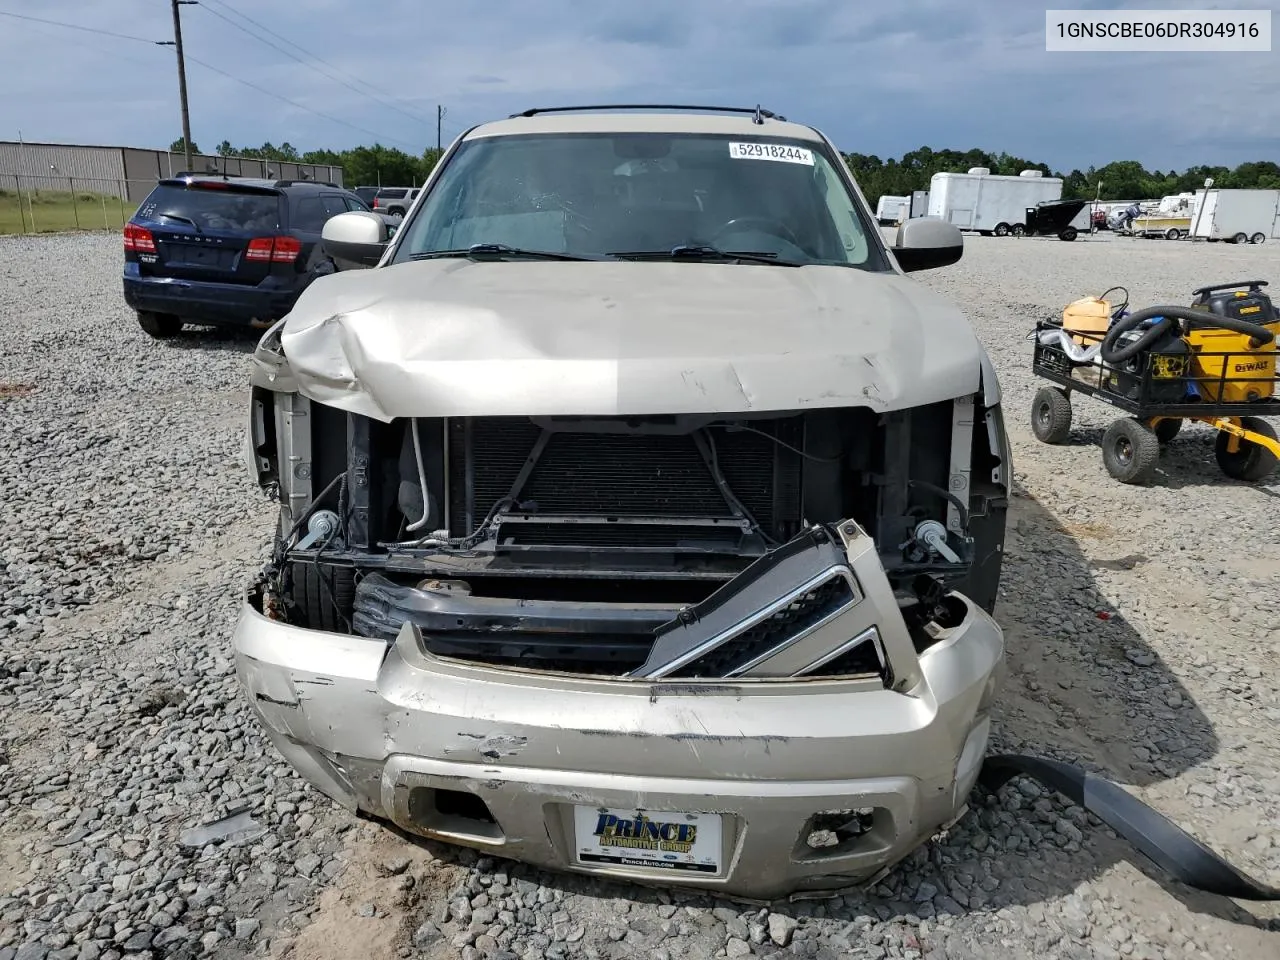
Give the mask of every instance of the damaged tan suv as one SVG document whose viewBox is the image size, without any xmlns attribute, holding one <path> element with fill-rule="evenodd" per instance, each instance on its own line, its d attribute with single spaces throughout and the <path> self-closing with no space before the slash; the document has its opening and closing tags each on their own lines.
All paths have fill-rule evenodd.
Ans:
<svg viewBox="0 0 1280 960">
<path fill-rule="evenodd" d="M 848 885 L 883 870 L 960 814 L 981 765 L 1004 650 L 993 619 L 1011 466 L 992 365 L 959 310 L 903 273 L 953 263 L 962 253 L 959 232 L 938 220 L 907 220 L 889 247 L 835 147 L 821 133 L 759 109 L 538 109 L 471 129 L 450 148 L 394 238 L 380 217 L 355 211 L 329 220 L 323 238 L 340 271 L 313 283 L 255 352 L 248 453 L 256 481 L 281 504 L 275 555 L 249 593 L 234 639 L 240 681 L 275 746 L 313 784 L 340 803 L 413 832 L 557 869 L 690 886 L 755 898 Z"/>
</svg>

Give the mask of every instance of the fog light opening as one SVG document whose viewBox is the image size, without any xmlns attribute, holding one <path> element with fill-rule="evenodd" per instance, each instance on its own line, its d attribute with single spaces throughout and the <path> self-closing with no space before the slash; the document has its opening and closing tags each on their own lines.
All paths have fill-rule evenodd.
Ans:
<svg viewBox="0 0 1280 960">
<path fill-rule="evenodd" d="M 879 810 L 869 807 L 818 812 L 811 817 L 803 830 L 801 847 L 802 855 L 807 858 L 837 856 L 864 848 L 876 832 Z"/>
<path fill-rule="evenodd" d="M 426 833 L 485 843 L 502 843 L 506 837 L 483 798 L 469 792 L 425 787 L 417 787 L 412 790 L 409 797 L 408 812 L 414 826 Z"/>
</svg>

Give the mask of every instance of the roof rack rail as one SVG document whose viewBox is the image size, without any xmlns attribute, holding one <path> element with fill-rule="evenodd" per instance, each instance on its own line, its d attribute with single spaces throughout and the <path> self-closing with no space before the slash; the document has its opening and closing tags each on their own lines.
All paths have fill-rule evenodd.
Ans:
<svg viewBox="0 0 1280 960">
<path fill-rule="evenodd" d="M 698 111 L 747 114 L 753 114 L 753 123 L 762 124 L 766 118 L 785 122 L 786 118 L 758 105 L 754 108 L 679 104 L 602 104 L 598 105 L 564 106 L 558 107 L 534 108 L 510 115 L 510 119 L 521 117 L 530 117 L 540 114 L 562 112 L 645 109 Z"/>
<path fill-rule="evenodd" d="M 188 177 L 218 177 L 223 179 L 238 178 L 243 178 L 238 174 L 230 174 L 221 170 L 213 169 L 207 169 L 205 170 L 183 170 L 171 175 L 173 179 Z"/>
</svg>

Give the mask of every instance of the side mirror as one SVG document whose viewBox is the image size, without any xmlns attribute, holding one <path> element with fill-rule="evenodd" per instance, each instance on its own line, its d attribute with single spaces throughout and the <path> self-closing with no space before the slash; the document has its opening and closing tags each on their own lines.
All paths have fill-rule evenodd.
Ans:
<svg viewBox="0 0 1280 960">
<path fill-rule="evenodd" d="M 376 266 L 382 257 L 390 238 L 387 220 L 377 213 L 358 211 L 339 213 L 326 221 L 322 229 L 322 247 L 325 253 L 335 261 L 340 268 L 364 268 Z"/>
<path fill-rule="evenodd" d="M 959 228 L 939 218 L 923 217 L 906 220 L 899 226 L 895 245 L 890 248 L 902 270 L 908 272 L 937 268 L 955 263 L 961 258 L 963 251 L 963 238 Z"/>
</svg>

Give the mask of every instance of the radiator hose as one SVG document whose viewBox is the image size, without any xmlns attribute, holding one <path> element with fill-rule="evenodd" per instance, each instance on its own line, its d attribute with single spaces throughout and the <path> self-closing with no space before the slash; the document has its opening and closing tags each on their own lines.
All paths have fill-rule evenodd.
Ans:
<svg viewBox="0 0 1280 960">
<path fill-rule="evenodd" d="M 406 526 L 406 531 L 415 532 L 425 527 L 431 519 L 431 504 L 419 435 L 418 420 L 413 416 L 410 420 L 410 428 L 421 490 L 423 503 L 423 514 L 420 519 Z"/>
</svg>

